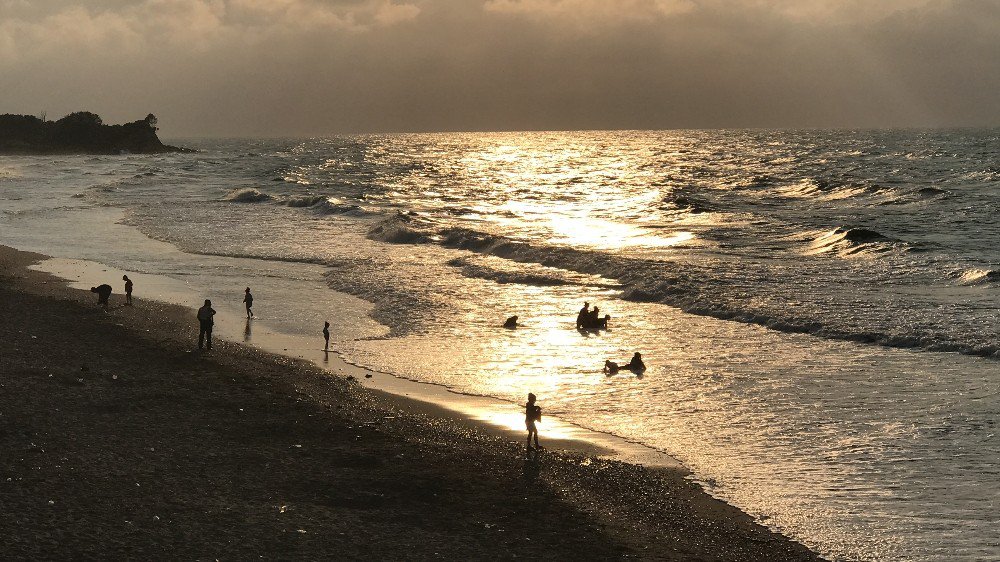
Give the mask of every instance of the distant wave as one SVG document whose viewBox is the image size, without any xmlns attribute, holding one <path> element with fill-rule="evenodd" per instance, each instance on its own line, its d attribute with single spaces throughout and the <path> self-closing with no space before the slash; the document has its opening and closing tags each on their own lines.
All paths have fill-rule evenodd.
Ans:
<svg viewBox="0 0 1000 562">
<path fill-rule="evenodd" d="M 824 233 L 814 240 L 807 253 L 812 254 L 831 252 L 835 252 L 841 255 L 849 256 L 864 253 L 871 253 L 886 252 L 898 247 L 905 247 L 905 243 L 897 239 L 886 236 L 876 231 L 864 228 L 853 228 L 841 227 L 832 231 Z"/>
<path fill-rule="evenodd" d="M 975 269 L 975 268 L 959 272 L 957 276 L 959 284 L 966 285 L 980 285 L 994 283 L 1000 281 L 1000 271 L 993 269 Z"/>
<path fill-rule="evenodd" d="M 326 201 L 327 197 L 319 195 L 304 195 L 302 196 L 294 196 L 287 198 L 284 202 L 285 205 L 291 207 L 311 207 L 322 203 Z"/>
<path fill-rule="evenodd" d="M 240 203 L 257 203 L 271 200 L 273 197 L 255 188 L 242 188 L 230 192 L 222 199 L 225 201 Z"/>
<path fill-rule="evenodd" d="M 368 238 L 378 241 L 401 244 L 408 243 L 413 244 L 433 242 L 434 238 L 427 225 L 414 214 L 410 213 L 398 212 L 398 213 L 382 221 L 371 228 L 368 233 Z"/>
<path fill-rule="evenodd" d="M 461 269 L 463 276 L 489 280 L 502 284 L 512 283 L 539 286 L 554 286 L 575 285 L 580 284 L 555 274 L 515 271 L 506 271 L 493 268 L 480 264 L 475 264 L 464 258 L 456 258 L 449 261 L 448 265 Z"/>
<path fill-rule="evenodd" d="M 697 214 L 711 212 L 716 210 L 714 206 L 698 197 L 692 195 L 685 190 L 676 190 L 665 197 L 661 209 L 670 211 L 671 210 Z"/>
</svg>

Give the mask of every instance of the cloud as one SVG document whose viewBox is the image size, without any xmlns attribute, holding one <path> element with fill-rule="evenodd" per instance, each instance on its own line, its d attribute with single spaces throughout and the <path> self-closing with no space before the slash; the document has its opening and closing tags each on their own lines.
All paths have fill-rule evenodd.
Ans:
<svg viewBox="0 0 1000 562">
<path fill-rule="evenodd" d="M 616 0 L 140 0 L 50 1 L 0 0 L 0 111 L 56 114 L 82 109 L 99 112 L 112 122 L 156 112 L 167 134 L 318 134 L 345 131 L 488 129 L 977 125 L 999 124 L 1000 60 L 988 55 L 1000 51 L 1000 4 L 975 0 Z"/>
</svg>

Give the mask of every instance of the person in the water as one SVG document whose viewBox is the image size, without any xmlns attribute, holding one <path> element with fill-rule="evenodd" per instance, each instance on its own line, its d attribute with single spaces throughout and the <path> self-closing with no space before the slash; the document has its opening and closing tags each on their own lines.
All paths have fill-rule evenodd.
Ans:
<svg viewBox="0 0 1000 562">
<path fill-rule="evenodd" d="M 577 317 L 576 324 L 577 329 L 582 329 L 586 327 L 587 319 L 589 312 L 589 302 L 585 302 L 583 307 L 580 310 Z"/>
<path fill-rule="evenodd" d="M 504 328 L 512 329 L 517 328 L 518 317 L 519 316 L 515 315 L 508 318 L 503 325 Z"/>
<path fill-rule="evenodd" d="M 623 368 L 637 373 L 640 373 L 646 370 L 646 367 L 639 352 L 635 352 L 635 353 L 629 363 L 621 367 Z"/>
</svg>

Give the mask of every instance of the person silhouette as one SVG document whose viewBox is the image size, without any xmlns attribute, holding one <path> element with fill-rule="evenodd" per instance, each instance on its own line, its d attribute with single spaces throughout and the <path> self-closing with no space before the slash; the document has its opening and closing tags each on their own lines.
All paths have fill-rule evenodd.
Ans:
<svg viewBox="0 0 1000 562">
<path fill-rule="evenodd" d="M 252 318 L 254 315 L 252 311 L 253 301 L 253 297 L 251 293 L 250 287 L 245 288 L 245 296 L 243 300 L 245 304 L 246 309 L 247 313 L 247 318 Z"/>
<path fill-rule="evenodd" d="M 518 317 L 519 316 L 515 315 L 508 318 L 503 325 L 504 328 L 512 329 L 517 328 Z"/>
<path fill-rule="evenodd" d="M 324 323 L 324 327 L 322 331 L 324 337 L 325 343 L 325 349 L 329 349 L 329 342 L 330 336 L 329 327 L 330 325 L 328 321 Z"/>
<path fill-rule="evenodd" d="M 621 367 L 623 368 L 637 373 L 640 373 L 646 370 L 646 367 L 639 352 L 635 352 L 629 363 Z"/>
<path fill-rule="evenodd" d="M 581 329 L 586 326 L 587 320 L 589 313 L 589 302 L 585 302 L 584 305 L 579 312 L 577 317 L 576 324 L 577 329 Z"/>
<path fill-rule="evenodd" d="M 212 342 L 211 340 L 214 323 L 214 316 L 216 312 L 212 307 L 211 300 L 206 299 L 203 306 L 197 311 L 197 317 L 199 321 L 200 327 L 198 343 L 198 348 L 202 349 L 204 343 L 207 343 L 207 349 L 212 350 Z"/>
<path fill-rule="evenodd" d="M 528 433 L 527 438 L 527 451 L 533 450 L 532 445 L 532 438 L 534 438 L 534 450 L 542 449 L 538 441 L 538 434 L 536 422 L 541 421 L 541 408 L 535 404 L 537 398 L 533 393 L 529 393 L 527 402 L 525 405 L 525 422 Z"/>
<path fill-rule="evenodd" d="M 96 287 L 92 287 L 90 291 L 98 295 L 98 304 L 103 305 L 103 309 L 107 312 L 109 304 L 109 298 L 113 291 L 113 288 L 107 284 L 102 284 Z"/>
<path fill-rule="evenodd" d="M 126 306 L 133 306 L 132 295 L 133 287 L 133 283 L 126 274 L 122 278 L 125 282 L 124 290 L 125 292 L 126 302 Z"/>
<path fill-rule="evenodd" d="M 617 374 L 620 370 L 620 366 L 615 361 L 606 360 L 604 366 L 603 371 L 609 376 Z"/>
</svg>

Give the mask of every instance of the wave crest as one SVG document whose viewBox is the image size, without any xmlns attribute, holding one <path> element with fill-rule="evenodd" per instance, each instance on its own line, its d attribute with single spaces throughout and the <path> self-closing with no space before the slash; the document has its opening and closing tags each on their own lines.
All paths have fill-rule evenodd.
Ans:
<svg viewBox="0 0 1000 562">
<path fill-rule="evenodd" d="M 222 199 L 225 201 L 239 203 L 257 203 L 272 200 L 271 196 L 255 188 L 242 188 L 230 192 Z"/>
</svg>

